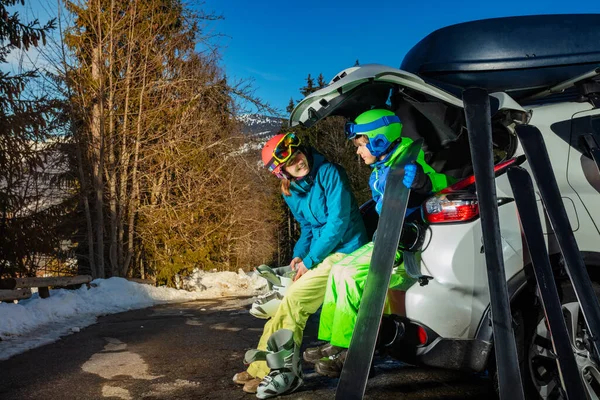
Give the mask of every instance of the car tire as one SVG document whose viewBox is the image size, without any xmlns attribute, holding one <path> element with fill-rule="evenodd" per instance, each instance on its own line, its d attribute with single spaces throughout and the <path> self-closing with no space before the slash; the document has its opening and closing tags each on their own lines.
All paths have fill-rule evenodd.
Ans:
<svg viewBox="0 0 600 400">
<path fill-rule="evenodd" d="M 561 392 L 559 373 L 555 360 L 548 356 L 552 347 L 541 303 L 534 295 L 520 301 L 524 324 L 522 325 L 523 337 L 522 347 L 518 347 L 519 353 L 523 355 L 523 362 L 520 363 L 526 399 L 558 399 L 563 398 Z M 573 287 L 568 279 L 562 279 L 557 285 L 566 318 L 573 318 L 575 314 L 580 314 L 576 317 L 579 321 L 579 333 L 581 330 L 583 317 L 581 316 Z M 592 283 L 596 296 L 600 298 L 600 284 Z M 578 363 L 585 361 L 585 357 L 579 356 Z M 588 371 L 587 374 L 590 380 L 594 379 Z M 586 372 L 590 368 L 594 369 L 595 365 L 590 365 Z"/>
</svg>

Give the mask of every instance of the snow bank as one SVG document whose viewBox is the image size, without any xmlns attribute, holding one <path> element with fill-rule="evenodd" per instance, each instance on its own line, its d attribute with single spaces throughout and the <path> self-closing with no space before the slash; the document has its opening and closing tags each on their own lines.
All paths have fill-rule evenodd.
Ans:
<svg viewBox="0 0 600 400">
<path fill-rule="evenodd" d="M 195 269 L 191 275 L 182 279 L 182 288 L 191 291 L 205 291 L 217 297 L 221 297 L 229 293 L 240 296 L 257 294 L 267 287 L 267 281 L 263 278 L 253 273 L 249 275 L 244 273 L 241 269 L 237 273 L 231 272 L 224 272 L 216 273 Z"/>
<path fill-rule="evenodd" d="M 100 279 L 94 280 L 90 289 L 84 286 L 77 290 L 56 289 L 50 291 L 50 297 L 42 300 L 36 292 L 30 299 L 20 301 L 18 304 L 0 302 L 0 360 L 38 346 L 52 342 L 65 335 L 71 333 L 96 322 L 96 317 L 165 303 L 182 302 L 231 296 L 252 296 L 261 293 L 267 286 L 266 280 L 254 274 L 249 275 L 240 270 L 237 272 L 213 272 L 195 271 L 191 277 L 183 279 L 188 290 L 180 290 L 164 287 L 154 287 L 125 280 L 121 278 Z"/>
</svg>

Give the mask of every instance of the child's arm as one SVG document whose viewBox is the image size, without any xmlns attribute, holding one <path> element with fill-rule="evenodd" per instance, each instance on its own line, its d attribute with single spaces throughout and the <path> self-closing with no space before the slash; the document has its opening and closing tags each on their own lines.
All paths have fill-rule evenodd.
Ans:
<svg viewBox="0 0 600 400">
<path fill-rule="evenodd" d="M 438 192 L 453 184 L 456 180 L 453 178 L 442 173 L 437 172 L 424 161 L 424 153 L 421 151 L 417 159 L 417 164 L 422 172 L 421 176 L 420 178 L 418 172 L 415 178 L 415 186 L 411 189 L 419 194 L 426 194 Z"/>
</svg>

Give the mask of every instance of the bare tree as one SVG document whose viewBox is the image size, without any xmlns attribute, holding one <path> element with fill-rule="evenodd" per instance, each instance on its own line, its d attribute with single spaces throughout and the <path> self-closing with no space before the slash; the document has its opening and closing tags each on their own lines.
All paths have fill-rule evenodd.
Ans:
<svg viewBox="0 0 600 400">
<path fill-rule="evenodd" d="M 94 276 L 154 273 L 168 282 L 176 272 L 193 268 L 235 268 L 272 257 L 275 220 L 279 210 L 263 207 L 274 191 L 266 191 L 256 163 L 248 159 L 248 153 L 238 151 L 244 145 L 235 116 L 238 99 L 269 109 L 256 97 L 245 81 L 230 85 L 219 67 L 219 54 L 212 46 L 201 52 L 196 51 L 197 43 L 208 43 L 209 37 L 202 29 L 203 24 L 219 18 L 210 14 L 194 13 L 178 0 L 88 0 L 66 2 L 67 8 L 75 17 L 73 25 L 66 30 L 65 41 L 72 56 L 62 58 L 71 62 L 64 69 L 72 112 L 71 132 L 78 149 L 79 175 L 87 220 L 89 257 Z"/>
</svg>

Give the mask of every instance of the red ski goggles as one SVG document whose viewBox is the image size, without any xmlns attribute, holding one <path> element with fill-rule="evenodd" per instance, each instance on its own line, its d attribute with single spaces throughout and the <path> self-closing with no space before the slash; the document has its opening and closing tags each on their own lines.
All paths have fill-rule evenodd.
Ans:
<svg viewBox="0 0 600 400">
<path fill-rule="evenodd" d="M 275 147 L 272 157 L 268 165 L 268 170 L 273 173 L 280 177 L 281 171 L 281 167 L 288 161 L 289 161 L 295 151 L 300 145 L 301 142 L 299 137 L 293 132 L 285 135 L 278 143 Z"/>
</svg>

